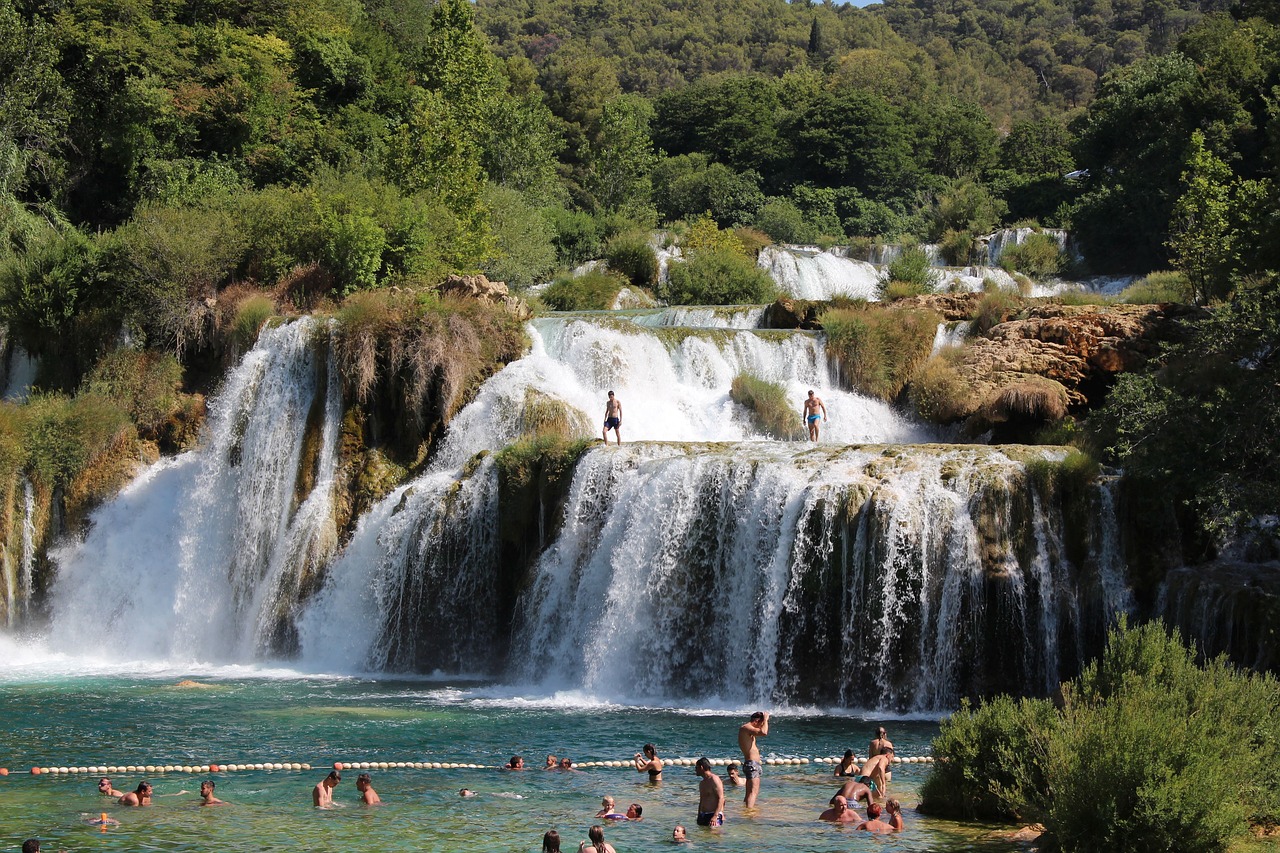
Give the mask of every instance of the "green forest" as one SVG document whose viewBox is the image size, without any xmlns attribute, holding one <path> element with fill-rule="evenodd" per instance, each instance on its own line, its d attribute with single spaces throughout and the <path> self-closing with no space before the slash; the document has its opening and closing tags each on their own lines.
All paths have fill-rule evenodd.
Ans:
<svg viewBox="0 0 1280 853">
<path fill-rule="evenodd" d="M 1096 456 L 1172 492 L 1207 531 L 1226 531 L 1276 508 L 1277 456 L 1280 232 L 1274 170 L 1280 162 L 1280 9 L 1274 3 L 1172 0 L 894 0 L 866 8 L 777 0 L 524 0 L 321 0 L 0 0 L 0 313 L 11 341 L 41 359 L 35 409 L 5 408 L 5 459 L 63 483 L 92 452 L 82 446 L 33 457 L 32 424 L 100 422 L 106 409 L 141 434 L 174 433 L 165 448 L 190 439 L 170 423 L 273 312 L 331 310 L 365 292 L 416 294 L 416 308 L 382 306 L 383 318 L 441 310 L 433 289 L 450 274 L 482 273 L 518 292 L 592 258 L 607 257 L 612 271 L 558 293 L 566 307 L 590 302 L 589 289 L 654 281 L 650 234 L 665 227 L 690 250 L 661 297 L 684 302 L 763 301 L 775 295 L 751 257 L 764 243 L 940 243 L 949 263 L 968 263 L 974 237 L 1007 225 L 1067 227 L 1084 254 L 1073 273 L 1165 273 L 1160 296 L 1211 308 L 1149 371 L 1122 377 L 1107 406 L 1069 433 Z M 368 318 L 368 299 L 346 315 Z"/>
</svg>

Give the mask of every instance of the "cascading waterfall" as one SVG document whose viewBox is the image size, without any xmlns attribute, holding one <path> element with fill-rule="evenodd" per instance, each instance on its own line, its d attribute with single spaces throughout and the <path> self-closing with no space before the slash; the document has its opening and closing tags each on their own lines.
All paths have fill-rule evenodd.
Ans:
<svg viewBox="0 0 1280 853">
<path fill-rule="evenodd" d="M 1097 567 L 1074 565 L 1056 543 L 1062 537 L 1062 514 L 1045 511 L 1027 482 L 1024 464 L 988 448 L 808 448 L 775 444 L 657 445 L 593 451 L 578 465 L 560 537 L 544 554 L 517 614 L 518 676 L 576 686 L 600 695 L 638 700 L 669 697 L 933 710 L 953 707 L 964 694 L 993 690 L 1042 691 L 1055 684 L 1063 665 L 1061 628 L 1097 637 L 1127 600 L 1106 600 L 1096 622 L 1080 625 L 1074 593 Z M 1030 547 L 1016 537 L 1024 527 L 1033 531 Z"/>
<path fill-rule="evenodd" d="M 639 325 L 653 327 L 718 328 L 735 329 L 754 329 L 759 327 L 764 316 L 767 306 L 673 306 L 656 311 L 633 314 L 628 318 Z"/>
<path fill-rule="evenodd" d="M 800 299 L 823 300 L 838 296 L 871 300 L 878 299 L 880 275 L 876 267 L 866 261 L 852 260 L 834 251 L 812 251 L 800 249 L 786 249 L 770 246 L 760 252 L 758 264 L 769 273 L 782 291 Z"/>
<path fill-rule="evenodd" d="M 51 595 L 55 617 L 50 629 L 50 644 L 68 651 L 109 648 L 116 657 L 228 661 L 250 659 L 291 645 L 288 616 L 302 575 L 327 560 L 336 544 L 331 508 L 337 430 L 341 414 L 339 383 L 329 356 L 328 329 L 322 321 L 304 319 L 265 331 L 210 404 L 207 440 L 201 448 L 153 466 L 96 514 L 85 541 L 65 546 L 54 555 L 60 567 Z M 319 452 L 314 460 L 303 457 L 310 424 L 318 426 Z"/>
<path fill-rule="evenodd" d="M 520 436 L 530 389 L 571 407 L 598 429 L 607 390 L 615 390 L 624 404 L 623 441 L 737 441 L 758 438 L 746 412 L 728 397 L 733 379 L 743 371 L 783 386 L 796 408 L 796 420 L 800 423 L 800 405 L 810 388 L 823 398 L 831 419 L 823 427 L 824 440 L 839 443 L 930 441 L 936 437 L 932 431 L 903 419 L 883 402 L 839 389 L 830 371 L 821 336 L 793 332 L 716 330 L 704 332 L 647 330 L 625 323 L 599 323 L 571 317 L 535 320 L 531 325 L 532 352 L 508 366 L 483 387 L 475 400 L 452 422 L 441 457 L 454 467 L 477 452 L 501 448 Z"/>
</svg>

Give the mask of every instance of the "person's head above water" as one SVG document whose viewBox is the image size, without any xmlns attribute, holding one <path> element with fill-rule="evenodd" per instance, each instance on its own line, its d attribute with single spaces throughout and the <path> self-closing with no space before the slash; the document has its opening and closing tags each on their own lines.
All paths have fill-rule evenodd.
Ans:
<svg viewBox="0 0 1280 853">
<path fill-rule="evenodd" d="M 882 812 L 882 808 L 879 804 L 872 802 L 874 803 L 869 804 L 867 808 L 868 820 L 875 820 L 879 818 Z"/>
<path fill-rule="evenodd" d="M 560 836 L 556 830 L 549 830 L 544 834 L 542 850 L 542 853 L 560 853 Z"/>
<path fill-rule="evenodd" d="M 562 769 L 572 769 L 572 759 L 568 757 L 563 757 L 565 758 L 560 759 L 559 767 Z"/>
<path fill-rule="evenodd" d="M 655 757 L 656 753 L 656 750 L 653 744 L 645 744 L 642 748 L 643 754 L 651 759 Z"/>
<path fill-rule="evenodd" d="M 629 820 L 637 820 L 641 819 L 643 811 L 643 806 L 632 802 L 629 806 L 625 814 Z"/>
<path fill-rule="evenodd" d="M 711 768 L 711 762 L 705 757 L 700 757 L 695 764 L 695 772 L 700 775 L 706 772 L 709 772 Z"/>
<path fill-rule="evenodd" d="M 847 749 L 844 754 L 844 759 L 848 760 L 854 758 L 854 753 L 852 749 Z"/>
<path fill-rule="evenodd" d="M 686 831 L 684 826 L 680 825 L 676 825 L 673 830 L 672 840 L 676 842 L 682 842 L 687 841 Z"/>
</svg>

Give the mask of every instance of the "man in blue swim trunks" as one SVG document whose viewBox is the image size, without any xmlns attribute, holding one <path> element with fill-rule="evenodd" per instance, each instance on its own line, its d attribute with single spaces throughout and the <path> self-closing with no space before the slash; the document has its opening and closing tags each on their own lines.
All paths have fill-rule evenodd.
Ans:
<svg viewBox="0 0 1280 853">
<path fill-rule="evenodd" d="M 695 773 L 700 777 L 699 790 L 699 806 L 697 820 L 698 826 L 723 826 L 725 801 L 723 782 L 711 769 L 711 765 L 707 757 L 702 757 L 695 763 Z"/>
<path fill-rule="evenodd" d="M 604 426 L 602 434 L 603 441 L 607 444 L 607 434 L 610 429 L 614 430 L 617 444 L 621 445 L 621 434 L 622 406 L 620 400 L 615 397 L 614 391 L 609 390 L 606 404 Z"/>
<path fill-rule="evenodd" d="M 803 414 L 808 427 L 810 440 L 816 443 L 819 439 L 819 409 L 823 421 L 827 421 L 827 413 L 823 401 L 815 395 L 814 390 L 808 390 L 808 396 L 803 405 Z"/>
</svg>

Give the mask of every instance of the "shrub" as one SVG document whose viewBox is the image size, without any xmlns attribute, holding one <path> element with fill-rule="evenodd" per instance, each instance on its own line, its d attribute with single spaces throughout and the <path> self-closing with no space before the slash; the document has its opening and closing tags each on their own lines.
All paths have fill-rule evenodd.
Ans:
<svg viewBox="0 0 1280 853">
<path fill-rule="evenodd" d="M 1009 320 L 1020 311 L 1023 303 L 1018 296 L 1003 291 L 995 290 L 986 292 L 974 310 L 970 334 L 974 336 L 984 335 L 994 326 Z"/>
<path fill-rule="evenodd" d="M 1183 273 L 1174 271 L 1157 271 L 1149 274 L 1144 278 L 1131 285 L 1119 294 L 1118 301 L 1129 304 L 1155 304 L 1174 303 L 1191 304 L 1194 300 L 1194 292 L 1190 281 Z"/>
<path fill-rule="evenodd" d="M 256 342 L 262 327 L 275 313 L 274 300 L 263 294 L 254 294 L 244 299 L 237 305 L 231 327 L 231 337 L 236 350 L 243 351 L 251 348 Z"/>
<path fill-rule="evenodd" d="M 71 398 L 60 394 L 37 395 L 32 397 L 25 411 L 24 443 L 27 449 L 29 469 L 35 479 L 48 488 L 65 487 L 100 455 L 121 439 L 132 436 L 133 427 L 125 410 L 105 395 L 90 393 Z"/>
<path fill-rule="evenodd" d="M 1106 305 L 1113 304 L 1114 300 L 1104 294 L 1086 290 L 1073 288 L 1064 290 L 1057 294 L 1056 299 L 1061 305 Z"/>
<path fill-rule="evenodd" d="M 807 222 L 803 213 L 792 200 L 776 198 L 765 203 L 756 214 L 754 225 L 769 236 L 773 240 L 780 243 L 810 243 L 817 237 L 816 230 Z"/>
<path fill-rule="evenodd" d="M 899 298 L 905 295 L 914 295 L 932 293 L 937 283 L 937 272 L 932 268 L 929 256 L 923 249 L 917 246 L 909 246 L 904 248 L 897 258 L 888 265 L 881 282 L 881 295 L 883 299 Z M 891 289 L 891 285 L 898 286 Z"/>
<path fill-rule="evenodd" d="M 1003 250 L 998 265 L 1010 272 L 1018 271 L 1036 278 L 1044 278 L 1061 274 L 1067 267 L 1070 261 L 1062 251 L 1056 239 L 1048 234 L 1036 232 L 1027 236 L 1023 243 Z"/>
<path fill-rule="evenodd" d="M 753 425 L 763 434 L 781 440 L 794 440 L 802 435 L 802 431 L 798 421 L 798 412 L 788 401 L 785 390 L 782 386 L 761 379 L 749 373 L 741 373 L 733 379 L 730 391 L 731 399 L 748 409 Z"/>
<path fill-rule="evenodd" d="M 921 812 L 961 819 L 1041 821 L 1048 811 L 1046 774 L 1052 741 L 1062 723 L 1051 702 L 999 696 L 973 709 L 966 699 L 959 710 L 944 721 L 933 744 L 934 766 L 921 790 Z"/>
<path fill-rule="evenodd" d="M 943 233 L 940 243 L 940 250 L 945 261 L 952 266 L 967 266 L 971 260 L 973 241 L 973 232 L 965 230 L 956 230 L 948 229 Z"/>
<path fill-rule="evenodd" d="M 1280 813 L 1280 717 L 1280 686 L 1273 676 L 1239 673 L 1220 658 L 1198 666 L 1194 651 L 1157 623 L 1129 629 L 1123 619 L 1110 634 L 1103 654 L 1062 690 L 1062 709 L 1056 712 L 1048 702 L 1021 702 L 1001 696 L 972 711 L 967 705 L 945 723 L 934 745 L 935 765 L 923 789 L 922 810 L 957 817 L 1042 818 L 1057 848 L 1068 853 L 1102 850 L 1154 850 L 1225 851 L 1248 835 L 1248 823 L 1271 824 Z"/>
<path fill-rule="evenodd" d="M 859 391 L 884 400 L 893 400 L 911 382 L 929 358 L 938 325 L 942 318 L 936 312 L 920 310 L 892 310 L 877 306 L 860 309 L 831 309 L 821 315 L 818 319 L 826 334 L 828 354 L 835 359 L 847 381 Z"/>
<path fill-rule="evenodd" d="M 670 263 L 668 269 L 668 280 L 659 293 L 672 304 L 713 305 L 742 304 L 758 304 L 771 302 L 779 295 L 776 286 L 768 274 L 740 252 L 718 249 L 707 251 L 701 251 L 688 261 Z"/>
<path fill-rule="evenodd" d="M 524 404 L 521 411 L 520 434 L 526 436 L 554 436 L 564 439 L 574 439 L 592 436 L 592 428 L 587 418 L 581 411 L 562 400 L 531 388 L 527 388 L 525 393 Z"/>
<path fill-rule="evenodd" d="M 1013 420 L 1032 420 L 1044 422 L 1058 421 L 1066 416 L 1069 400 L 1065 387 L 1055 380 L 1040 376 L 1028 376 L 998 389 L 982 406 L 982 417 L 989 423 L 1003 423 Z"/>
<path fill-rule="evenodd" d="M 543 216 L 550 225 L 553 233 L 552 240 L 559 262 L 568 267 L 573 267 L 581 264 L 588 260 L 599 257 L 601 248 L 601 237 L 598 224 L 590 214 L 579 211 L 570 211 L 560 207 L 550 207 L 543 210 Z"/>
<path fill-rule="evenodd" d="M 753 258 L 758 258 L 760 251 L 772 243 L 770 236 L 759 229 L 748 227 L 737 227 L 732 232 L 742 246 L 744 253 Z"/>
<path fill-rule="evenodd" d="M 543 303 L 554 310 L 565 311 L 607 310 L 612 307 L 620 291 L 627 283 L 627 279 L 610 272 L 593 270 L 578 276 L 562 276 L 541 292 L 540 297 Z"/>
<path fill-rule="evenodd" d="M 166 353 L 120 349 L 104 357 L 95 367 L 86 381 L 81 393 L 97 395 L 113 401 L 126 412 L 141 432 L 152 436 L 156 435 L 167 421 L 184 407 L 184 396 L 180 392 L 183 373 L 182 367 L 172 355 Z"/>
<path fill-rule="evenodd" d="M 928 360 L 917 377 L 911 382 L 909 393 L 911 405 L 922 419 L 939 424 L 947 424 L 968 416 L 975 410 L 978 402 L 974 397 L 974 389 L 956 367 L 954 361 L 958 356 L 958 350 L 944 352 Z"/>
<path fill-rule="evenodd" d="M 630 231 L 611 238 L 605 248 L 604 257 L 610 270 L 626 277 L 632 284 L 643 287 L 650 287 L 658 281 L 659 267 L 656 255 L 649 241 L 649 233 L 640 231 Z"/>
<path fill-rule="evenodd" d="M 512 289 L 522 289 L 546 279 L 556 267 L 556 248 L 553 244 L 553 231 L 551 226 L 519 192 L 505 187 L 490 187 L 485 194 L 485 202 L 490 211 L 490 225 L 495 241 L 495 252 L 482 266 L 482 270 L 491 281 L 505 281 Z"/>
</svg>

